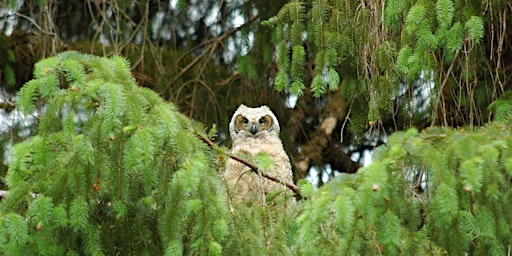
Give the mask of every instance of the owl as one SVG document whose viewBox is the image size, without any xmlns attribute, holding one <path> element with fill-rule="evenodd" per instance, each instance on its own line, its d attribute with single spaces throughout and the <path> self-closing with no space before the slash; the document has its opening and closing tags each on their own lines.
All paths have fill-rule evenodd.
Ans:
<svg viewBox="0 0 512 256">
<path fill-rule="evenodd" d="M 254 108 L 248 107 L 241 104 L 232 117 L 229 126 L 230 135 L 232 139 L 232 146 L 231 153 L 235 155 L 253 162 L 261 158 L 269 160 L 267 164 L 262 166 L 268 166 L 268 168 L 259 168 L 260 171 L 276 177 L 285 182 L 293 183 L 291 166 L 289 158 L 284 149 L 282 142 L 279 137 L 280 129 L 279 123 L 273 112 L 266 106 L 262 106 Z M 239 202 L 260 203 L 264 204 L 287 203 L 291 202 L 292 193 L 286 186 L 267 179 L 251 171 L 250 168 L 236 160 L 229 158 L 226 163 L 226 168 L 224 176 L 227 181 L 229 195 L 232 201 Z"/>
</svg>

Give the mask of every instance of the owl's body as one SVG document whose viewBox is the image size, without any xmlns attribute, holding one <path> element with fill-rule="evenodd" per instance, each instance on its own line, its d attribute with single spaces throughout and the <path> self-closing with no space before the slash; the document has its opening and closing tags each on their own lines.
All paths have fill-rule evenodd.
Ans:
<svg viewBox="0 0 512 256">
<path fill-rule="evenodd" d="M 266 106 L 262 106 L 257 108 L 250 108 L 242 104 L 232 117 L 229 127 L 233 145 L 231 152 L 235 155 L 254 161 L 257 156 L 262 153 L 272 160 L 270 167 L 261 171 L 276 177 L 285 182 L 293 183 L 291 167 L 288 155 L 287 155 L 279 138 L 280 127 L 277 119 L 270 109 Z M 227 159 L 225 177 L 228 183 L 228 191 L 232 199 L 238 202 L 249 201 L 261 203 L 266 203 L 266 196 L 270 195 L 278 197 L 291 198 L 290 190 L 283 185 L 267 179 L 254 173 L 244 164 L 232 159 Z"/>
</svg>

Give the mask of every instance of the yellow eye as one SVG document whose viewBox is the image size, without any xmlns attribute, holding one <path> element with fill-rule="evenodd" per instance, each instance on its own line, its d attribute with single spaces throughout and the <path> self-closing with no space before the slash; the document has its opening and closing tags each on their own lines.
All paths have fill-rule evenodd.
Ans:
<svg viewBox="0 0 512 256">
<path fill-rule="evenodd" d="M 240 115 L 236 118 L 236 126 L 240 129 L 246 128 L 248 126 L 249 120 L 246 118 Z"/>
<path fill-rule="evenodd" d="M 263 117 L 258 120 L 259 124 L 260 125 L 262 129 L 269 129 L 272 125 L 272 120 L 270 116 L 268 115 L 267 115 Z"/>
</svg>

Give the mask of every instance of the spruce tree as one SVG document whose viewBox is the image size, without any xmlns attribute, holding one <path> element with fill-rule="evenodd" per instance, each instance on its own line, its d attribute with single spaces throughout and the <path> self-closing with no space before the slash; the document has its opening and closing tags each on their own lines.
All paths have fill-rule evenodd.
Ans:
<svg viewBox="0 0 512 256">
<path fill-rule="evenodd" d="M 228 232 L 227 206 L 218 174 L 219 160 L 197 136 L 196 132 L 204 133 L 204 127 L 180 114 L 174 106 L 164 101 L 153 91 L 138 86 L 130 72 L 130 64 L 123 58 L 116 56 L 105 58 L 73 52 L 65 52 L 53 57 L 47 58 L 36 64 L 33 79 L 21 89 L 16 107 L 28 115 L 37 115 L 37 134 L 14 146 L 6 180 L 10 193 L 1 201 L 0 250 L 6 255 L 139 255 L 220 254 Z"/>
</svg>

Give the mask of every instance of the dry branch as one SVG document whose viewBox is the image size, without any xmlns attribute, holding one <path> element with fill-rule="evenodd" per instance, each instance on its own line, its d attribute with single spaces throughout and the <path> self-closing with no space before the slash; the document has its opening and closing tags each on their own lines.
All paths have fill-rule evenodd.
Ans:
<svg viewBox="0 0 512 256">
<path fill-rule="evenodd" d="M 291 183 L 282 180 L 276 177 L 260 171 L 256 165 L 252 163 L 233 154 L 226 152 L 221 152 L 226 155 L 232 159 L 241 163 L 245 165 L 251 169 L 251 171 L 267 179 L 277 183 L 282 184 L 284 185 L 295 193 L 295 195 L 300 197 L 300 192 L 299 188 L 295 185 Z M 202 134 L 196 131 L 196 135 L 212 149 L 218 149 L 217 145 L 214 143 L 212 141 Z"/>
</svg>

